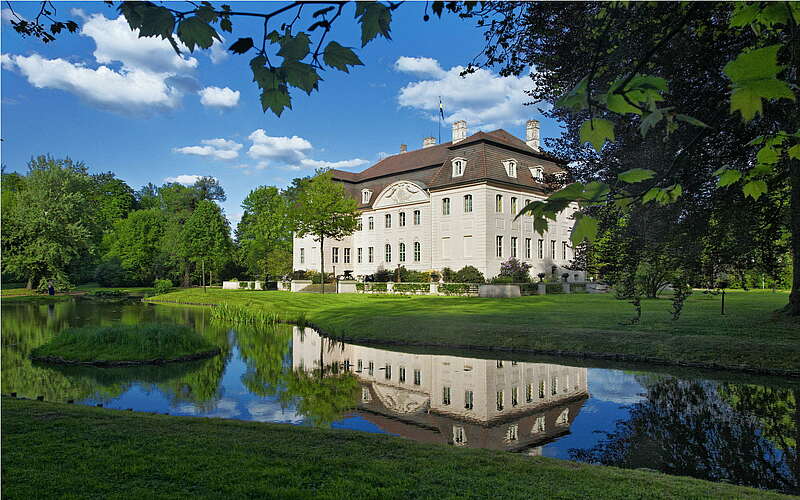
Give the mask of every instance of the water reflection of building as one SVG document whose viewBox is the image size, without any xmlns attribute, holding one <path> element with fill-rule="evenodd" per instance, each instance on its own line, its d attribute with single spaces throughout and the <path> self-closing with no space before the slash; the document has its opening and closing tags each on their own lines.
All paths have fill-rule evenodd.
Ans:
<svg viewBox="0 0 800 500">
<path fill-rule="evenodd" d="M 587 369 L 549 364 L 479 359 L 440 355 L 412 354 L 328 341 L 309 329 L 293 328 L 293 368 L 311 370 L 323 364 L 337 370 L 351 371 L 361 380 L 362 390 L 358 413 L 386 431 L 420 441 L 516 451 L 526 449 L 532 454 L 538 454 L 541 445 L 567 433 L 588 395 Z"/>
</svg>

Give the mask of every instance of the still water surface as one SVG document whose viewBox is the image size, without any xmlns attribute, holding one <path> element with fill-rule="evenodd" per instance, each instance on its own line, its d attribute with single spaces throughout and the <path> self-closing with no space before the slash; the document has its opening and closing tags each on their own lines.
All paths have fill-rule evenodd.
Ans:
<svg viewBox="0 0 800 500">
<path fill-rule="evenodd" d="M 40 395 L 51 401 L 67 401 L 143 411 L 341 428 L 402 436 L 414 440 L 456 446 L 488 448 L 626 467 L 658 469 L 664 472 L 798 493 L 800 420 L 798 385 L 779 379 L 721 381 L 653 372 L 583 367 L 576 363 L 560 364 L 402 352 L 330 341 L 311 330 L 285 326 L 267 329 L 233 327 L 210 320 L 207 309 L 78 299 L 52 304 L 8 303 L 2 304 L 2 392 L 32 398 Z M 207 360 L 166 366 L 131 368 L 63 367 L 31 363 L 29 352 L 68 326 L 120 323 L 161 322 L 187 324 L 223 348 L 220 356 Z"/>
</svg>

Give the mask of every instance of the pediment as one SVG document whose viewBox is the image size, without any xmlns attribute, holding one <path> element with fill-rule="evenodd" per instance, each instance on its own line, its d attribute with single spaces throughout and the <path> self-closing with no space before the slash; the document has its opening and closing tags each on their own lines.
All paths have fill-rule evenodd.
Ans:
<svg viewBox="0 0 800 500">
<path fill-rule="evenodd" d="M 382 191 L 373 205 L 374 208 L 381 208 L 394 206 L 428 201 L 429 198 L 424 188 L 418 184 L 410 181 L 398 181 L 388 186 Z"/>
</svg>

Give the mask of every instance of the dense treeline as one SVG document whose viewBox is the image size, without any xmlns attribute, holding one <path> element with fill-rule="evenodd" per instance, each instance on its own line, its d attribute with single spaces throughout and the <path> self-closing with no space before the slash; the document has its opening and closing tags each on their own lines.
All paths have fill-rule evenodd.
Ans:
<svg viewBox="0 0 800 500">
<path fill-rule="evenodd" d="M 206 283 L 236 276 L 260 279 L 284 275 L 291 271 L 291 230 L 287 216 L 289 203 L 304 181 L 299 178 L 285 191 L 263 186 L 253 190 L 243 203 L 244 213 L 233 240 L 229 223 L 217 202 L 227 199 L 224 190 L 215 178 L 203 177 L 190 186 L 172 182 L 157 187 L 151 183 L 136 191 L 112 173 L 91 174 L 84 163 L 42 156 L 30 160 L 27 174 L 2 172 L 2 271 L 4 280 L 24 282 L 30 288 L 45 286 L 52 279 L 60 290 L 75 284 L 95 281 L 105 286 L 152 285 L 156 279 L 168 279 L 183 286 L 202 283 L 204 269 Z"/>
</svg>

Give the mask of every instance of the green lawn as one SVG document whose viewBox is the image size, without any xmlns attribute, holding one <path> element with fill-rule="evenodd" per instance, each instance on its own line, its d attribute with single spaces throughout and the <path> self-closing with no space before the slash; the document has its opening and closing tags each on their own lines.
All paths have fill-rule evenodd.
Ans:
<svg viewBox="0 0 800 500">
<path fill-rule="evenodd" d="M 2 398 L 2 485 L 4 498 L 15 499 L 69 497 L 118 498 L 382 498 L 387 499 L 436 498 L 788 498 L 775 493 L 652 472 L 588 465 L 554 459 L 518 455 L 505 452 L 421 444 L 398 438 L 341 430 L 323 430 L 275 424 L 141 414 L 88 407 Z"/>
<path fill-rule="evenodd" d="M 726 298 L 726 315 L 720 315 L 720 297 L 711 297 L 697 292 L 686 301 L 681 319 L 673 321 L 670 313 L 671 301 L 665 298 L 643 301 L 643 318 L 639 325 L 621 325 L 632 316 L 634 310 L 627 302 L 617 300 L 610 294 L 557 294 L 509 299 L 486 299 L 471 297 L 399 296 L 353 294 L 330 295 L 272 292 L 187 289 L 151 298 L 157 300 L 199 304 L 229 303 L 263 308 L 277 313 L 290 321 L 303 311 L 309 321 L 329 334 L 344 340 L 393 344 L 496 348 L 562 353 L 618 354 L 640 358 L 644 361 L 666 361 L 678 364 L 693 363 L 714 367 L 800 375 L 800 323 L 772 314 L 789 300 L 787 292 L 729 292 Z"/>
</svg>

